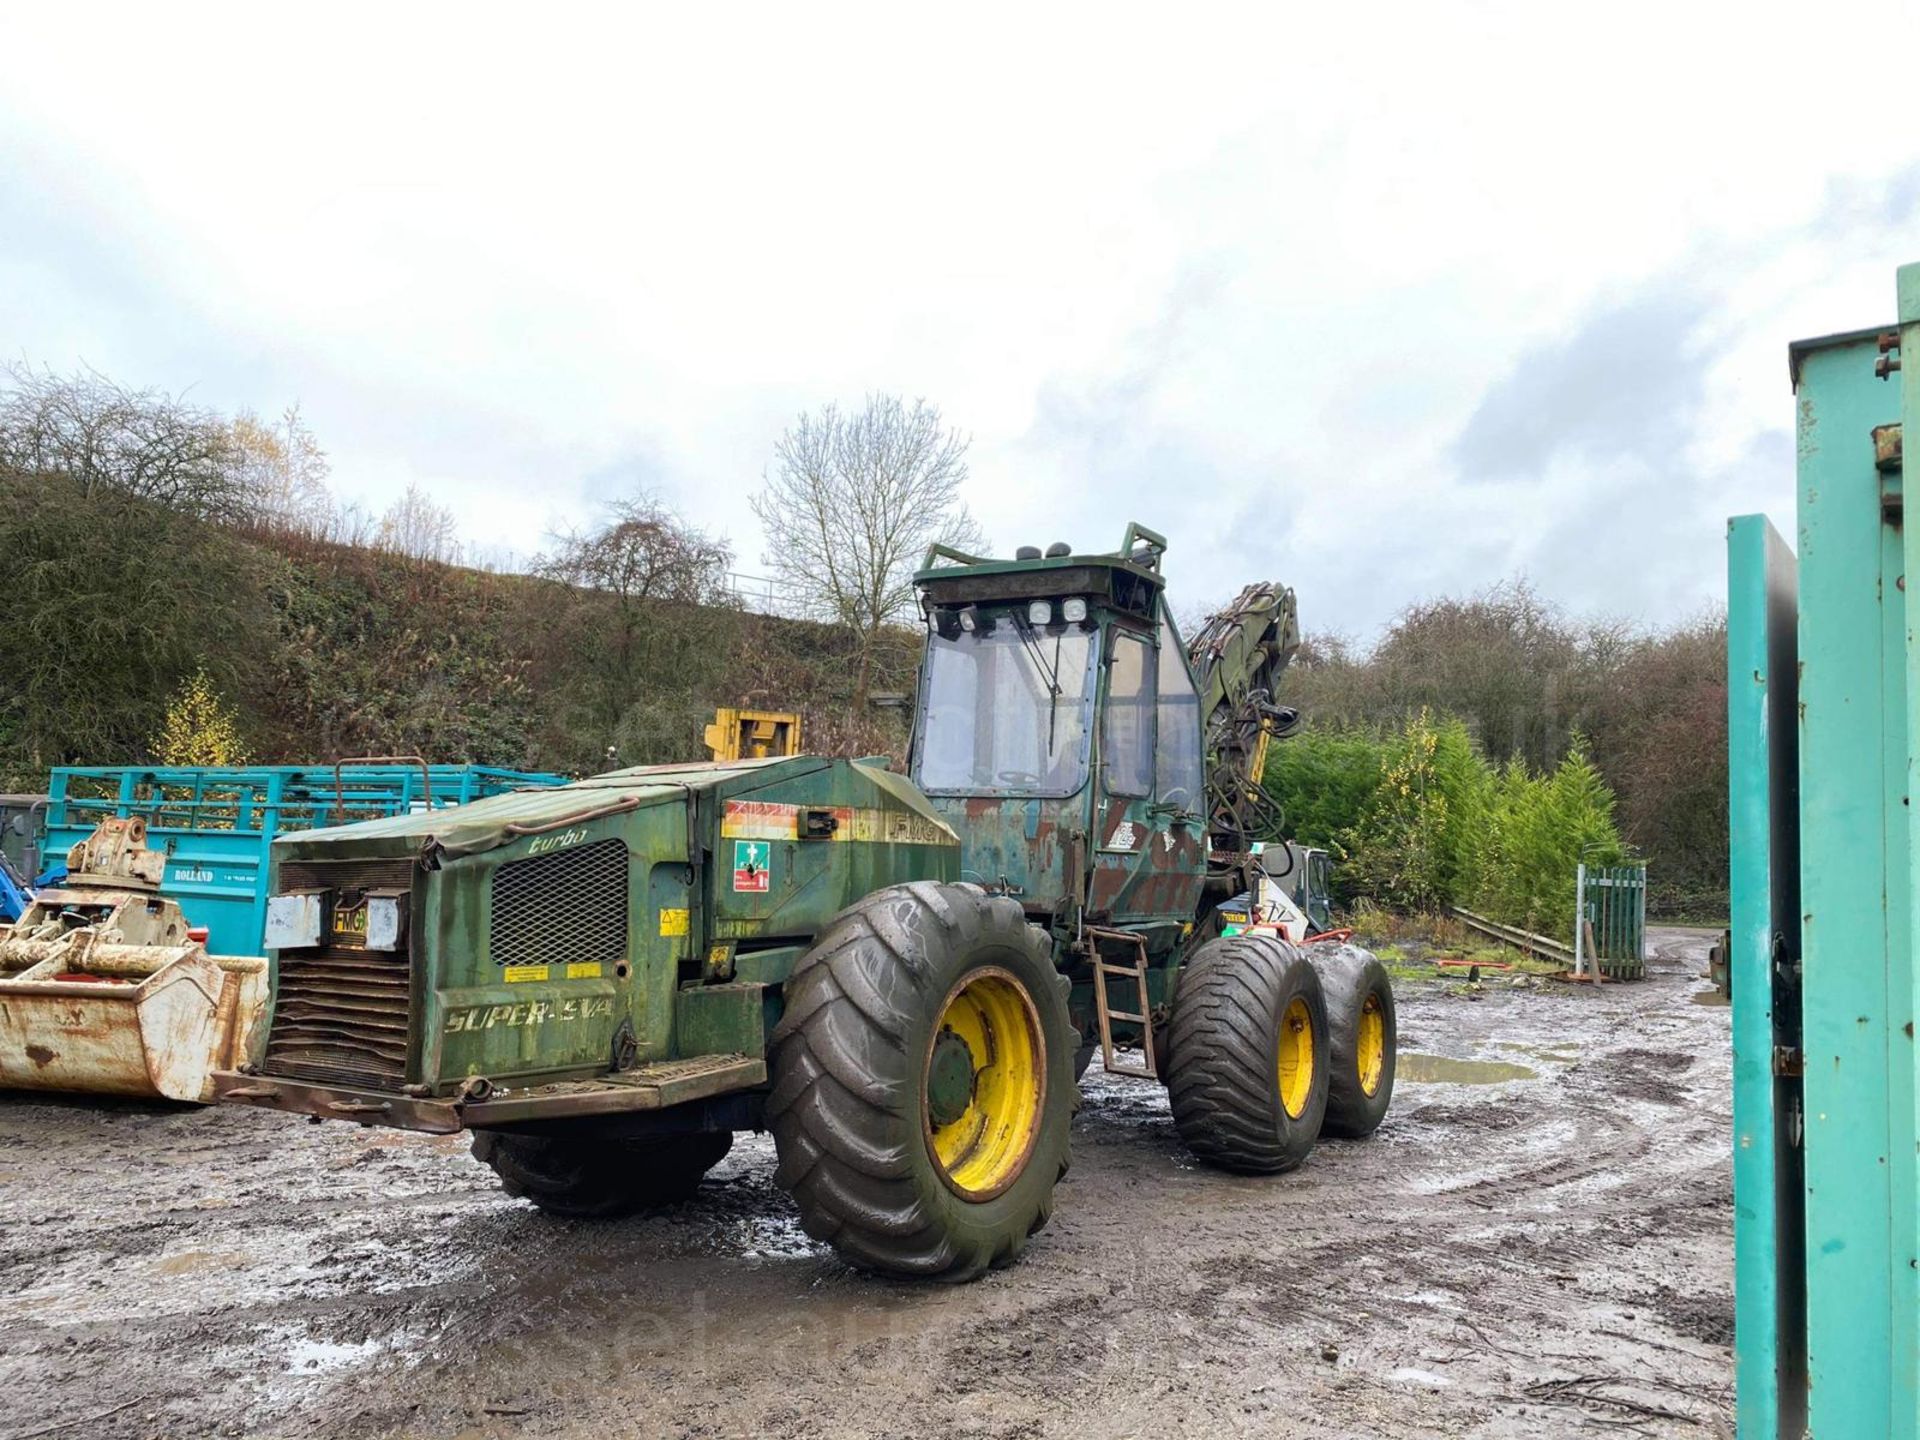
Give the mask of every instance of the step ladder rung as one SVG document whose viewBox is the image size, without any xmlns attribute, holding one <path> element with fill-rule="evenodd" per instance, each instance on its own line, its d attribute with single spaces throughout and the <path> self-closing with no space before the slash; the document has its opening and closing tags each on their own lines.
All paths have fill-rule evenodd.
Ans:
<svg viewBox="0 0 1920 1440">
<path fill-rule="evenodd" d="M 1101 938 L 1134 946 L 1133 963 L 1117 963 L 1101 955 L 1096 947 L 1092 952 L 1093 985 L 1105 1072 L 1111 1075 L 1147 1079 L 1158 1078 L 1154 1055 L 1150 992 L 1148 986 L 1149 963 L 1144 935 L 1133 932 L 1087 928 L 1095 947 Z M 1137 1065 L 1118 1064 L 1111 1026 L 1115 1020 L 1142 1026 Z M 1111 1007 L 1106 984 L 1110 976 L 1131 980 L 1138 998 L 1139 1011 L 1120 1011 Z"/>
</svg>

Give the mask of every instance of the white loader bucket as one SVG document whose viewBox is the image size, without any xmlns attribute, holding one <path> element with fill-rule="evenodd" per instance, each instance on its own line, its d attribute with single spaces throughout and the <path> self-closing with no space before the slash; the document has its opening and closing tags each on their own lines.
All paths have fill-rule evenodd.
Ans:
<svg viewBox="0 0 1920 1440">
<path fill-rule="evenodd" d="M 69 853 L 70 881 L 37 895 L 17 923 L 0 927 L 0 1088 L 122 1095 L 211 1103 L 211 1073 L 248 1061 L 268 1003 L 268 966 L 262 957 L 210 957 L 174 902 L 156 893 L 164 857 L 144 847 L 145 824 L 137 819 L 109 819 Z"/>
</svg>

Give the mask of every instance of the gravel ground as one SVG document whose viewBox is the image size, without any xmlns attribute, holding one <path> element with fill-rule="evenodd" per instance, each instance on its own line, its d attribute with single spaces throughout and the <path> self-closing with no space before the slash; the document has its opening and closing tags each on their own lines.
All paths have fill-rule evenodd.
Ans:
<svg viewBox="0 0 1920 1440">
<path fill-rule="evenodd" d="M 745 1136 L 691 1204 L 655 1217 L 605 1224 L 554 1221 L 500 1194 L 460 1141 L 289 1120 L 242 1108 L 197 1110 L 0 1095 L 0 1437 L 317 1436 L 322 1437 L 854 1436 L 1031 1437 L 1569 1435 L 1731 1436 L 1732 1306 L 1728 1010 L 1699 1002 L 1708 935 L 1656 930 L 1651 979 L 1604 988 L 1402 985 L 1403 1075 L 1387 1123 L 1370 1142 L 1326 1142 L 1294 1176 L 1255 1181 L 1200 1169 L 1180 1146 L 1158 1087 L 1090 1074 L 1055 1218 L 1019 1265 L 965 1288 L 906 1286 L 856 1276 L 805 1237 L 772 1180 L 771 1143 Z"/>
</svg>

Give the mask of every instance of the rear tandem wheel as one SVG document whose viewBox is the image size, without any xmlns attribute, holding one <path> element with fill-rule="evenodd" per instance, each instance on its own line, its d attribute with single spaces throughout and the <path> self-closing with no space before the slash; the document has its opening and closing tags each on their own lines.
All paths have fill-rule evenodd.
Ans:
<svg viewBox="0 0 1920 1440">
<path fill-rule="evenodd" d="M 1195 1155 L 1224 1169 L 1271 1175 L 1296 1168 L 1309 1154 L 1321 1130 L 1329 1095 L 1327 1012 L 1319 975 L 1296 947 L 1275 937 L 1244 934 L 1206 942 L 1181 969 L 1169 1029 L 1168 1093 L 1177 1130 Z"/>
</svg>

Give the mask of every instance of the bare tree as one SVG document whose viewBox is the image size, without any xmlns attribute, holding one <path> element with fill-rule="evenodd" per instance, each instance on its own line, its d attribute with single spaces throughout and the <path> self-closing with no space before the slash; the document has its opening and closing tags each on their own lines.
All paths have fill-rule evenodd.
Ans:
<svg viewBox="0 0 1920 1440">
<path fill-rule="evenodd" d="M 643 493 L 609 506 L 605 524 L 594 530 L 557 536 L 555 549 L 536 563 L 535 572 L 551 583 L 539 598 L 539 624 L 549 637 L 541 655 L 559 708 L 572 712 L 570 730 L 593 737 L 592 753 L 570 755 L 575 764 L 591 765 L 604 748 L 616 749 L 627 764 L 667 758 L 683 749 L 721 664 L 732 649 L 735 617 L 726 578 L 733 554 L 725 542 L 686 524 L 651 495 Z"/>
<path fill-rule="evenodd" d="M 416 484 L 410 484 L 405 492 L 384 514 L 378 524 L 375 543 L 378 548 L 419 560 L 452 564 L 458 561 L 461 549 L 455 517 L 450 510 L 437 504 Z"/>
<path fill-rule="evenodd" d="M 271 530 L 317 536 L 326 536 L 334 520 L 334 502 L 326 483 L 330 468 L 326 454 L 304 422 L 297 404 L 285 409 L 278 424 L 268 424 L 250 411 L 242 411 L 230 425 L 236 471 L 255 521 Z"/>
<path fill-rule="evenodd" d="M 130 390 L 88 370 L 62 377 L 49 370 L 18 364 L 0 367 L 0 465 L 19 473 L 62 477 L 88 499 L 105 492 L 156 503 L 202 518 L 238 519 L 244 511 L 244 495 L 235 472 L 233 438 L 223 419 L 178 397 L 150 390 Z"/>
<path fill-rule="evenodd" d="M 831 403 L 815 415 L 803 412 L 775 446 L 775 462 L 762 493 L 750 502 L 768 540 L 766 562 L 780 570 L 792 592 L 815 616 L 846 626 L 856 643 L 855 709 L 865 708 L 876 646 L 885 627 L 912 612 L 912 573 L 932 543 L 977 547 L 985 537 L 962 503 L 969 438 L 943 426 L 940 409 L 919 398 L 909 405 L 897 396 L 872 394 L 858 413 L 845 413 Z"/>
<path fill-rule="evenodd" d="M 652 496 L 644 493 L 608 505 L 607 523 L 592 532 L 571 532 L 557 537 L 557 548 L 537 564 L 539 573 L 572 586 L 606 592 L 623 607 L 653 600 L 670 600 L 685 603 L 718 603 L 725 593 L 727 568 L 732 556 L 727 544 L 687 525 Z"/>
</svg>

